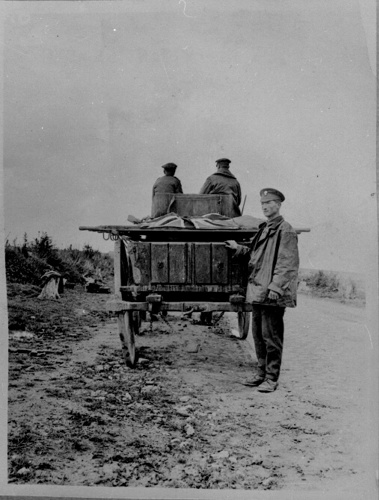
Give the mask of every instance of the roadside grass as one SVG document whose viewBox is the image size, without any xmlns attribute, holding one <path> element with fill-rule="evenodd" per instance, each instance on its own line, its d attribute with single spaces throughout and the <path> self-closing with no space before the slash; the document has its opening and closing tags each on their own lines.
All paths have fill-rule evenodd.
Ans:
<svg viewBox="0 0 379 500">
<path fill-rule="evenodd" d="M 110 280 L 113 275 L 113 258 L 108 254 L 104 254 L 87 244 L 81 250 L 73 248 L 71 244 L 66 248 L 60 249 L 54 244 L 52 238 L 46 233 L 42 233 L 36 238 L 29 240 L 27 234 L 24 235 L 23 242 L 17 242 L 17 238 L 12 242 L 6 239 L 5 246 L 6 282 L 32 285 L 36 286 L 41 285 L 41 278 L 48 271 L 57 271 L 72 284 L 85 284 L 84 276 Z"/>
<path fill-rule="evenodd" d="M 333 299 L 343 303 L 347 303 L 363 307 L 365 304 L 365 288 L 363 280 L 358 274 L 318 270 L 301 269 L 299 273 L 299 282 L 298 291 L 305 294 L 320 297 Z"/>
</svg>

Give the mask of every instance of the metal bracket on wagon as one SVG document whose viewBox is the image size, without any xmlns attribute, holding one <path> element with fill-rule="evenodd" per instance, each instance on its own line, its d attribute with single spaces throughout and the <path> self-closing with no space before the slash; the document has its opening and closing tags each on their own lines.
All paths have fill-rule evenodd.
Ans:
<svg viewBox="0 0 379 500">
<path fill-rule="evenodd" d="M 162 302 L 162 295 L 158 294 L 151 294 L 146 296 L 146 300 L 148 305 L 148 312 L 156 314 L 160 311 Z"/>
<path fill-rule="evenodd" d="M 242 295 L 238 294 L 234 294 L 229 297 L 230 304 L 243 304 L 245 301 L 245 297 Z"/>
<path fill-rule="evenodd" d="M 149 303 L 161 303 L 162 301 L 162 295 L 158 294 L 150 294 L 146 296 L 146 301 Z"/>
<path fill-rule="evenodd" d="M 240 294 L 234 294 L 229 297 L 229 301 L 232 307 L 233 311 L 238 312 L 238 311 L 242 311 L 244 310 L 243 306 L 245 305 L 245 300 L 246 300 L 244 296 Z"/>
</svg>

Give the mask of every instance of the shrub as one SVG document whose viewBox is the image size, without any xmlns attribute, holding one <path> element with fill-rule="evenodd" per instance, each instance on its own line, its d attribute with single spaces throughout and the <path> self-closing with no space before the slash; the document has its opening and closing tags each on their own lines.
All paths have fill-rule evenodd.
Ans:
<svg viewBox="0 0 379 500">
<path fill-rule="evenodd" d="M 25 233 L 23 243 L 18 246 L 15 239 L 13 245 L 6 241 L 5 250 L 6 277 L 8 283 L 17 283 L 38 285 L 43 274 L 49 270 L 55 270 L 59 272 L 72 283 L 80 283 L 84 282 L 83 275 L 91 276 L 108 280 L 113 274 L 113 260 L 110 256 L 92 248 L 90 245 L 86 244 L 82 250 L 73 249 L 71 245 L 65 249 L 59 249 L 54 245 L 51 237 L 47 233 L 43 233 L 37 238 L 35 238 L 33 242 L 29 242 Z"/>
<path fill-rule="evenodd" d="M 356 273 L 333 272 L 329 271 L 315 270 L 300 270 L 299 277 L 299 290 L 303 293 L 309 293 L 316 296 L 334 298 L 343 302 L 348 301 L 353 301 L 360 304 L 365 304 L 365 286 L 361 276 Z"/>
<path fill-rule="evenodd" d="M 308 286 L 314 289 L 321 289 L 325 292 L 335 292 L 339 290 L 339 280 L 336 275 L 337 274 L 331 273 L 327 273 L 321 270 L 320 270 L 310 276 L 305 278 L 304 280 Z"/>
<path fill-rule="evenodd" d="M 8 282 L 15 283 L 27 284 L 27 283 L 36 285 L 39 284 L 41 276 L 52 267 L 47 264 L 47 263 L 38 257 L 30 256 L 26 257 L 20 248 L 7 245 L 5 251 L 5 256 L 6 278 Z"/>
</svg>

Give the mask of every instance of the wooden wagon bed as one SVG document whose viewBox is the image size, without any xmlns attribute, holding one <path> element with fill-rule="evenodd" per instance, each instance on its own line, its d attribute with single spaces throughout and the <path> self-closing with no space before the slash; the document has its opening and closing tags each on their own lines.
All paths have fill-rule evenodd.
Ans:
<svg viewBox="0 0 379 500">
<path fill-rule="evenodd" d="M 125 226 L 104 226 L 90 227 L 80 227 L 80 229 L 108 234 L 114 241 L 114 261 L 115 295 L 107 304 L 107 310 L 117 315 L 125 362 L 130 366 L 135 366 L 136 360 L 135 336 L 139 330 L 141 313 L 146 311 L 152 314 L 165 313 L 169 311 L 211 313 L 215 311 L 225 311 L 236 312 L 239 317 L 240 337 L 246 338 L 249 326 L 247 312 L 251 310 L 251 305 L 246 303 L 244 299 L 247 274 L 238 261 L 233 261 L 223 242 L 228 239 L 235 239 L 241 242 L 248 241 L 257 230 L 239 229 L 235 230 L 225 229 L 174 229 L 164 228 L 154 229 Z"/>
<path fill-rule="evenodd" d="M 91 227 L 83 226 L 78 229 L 102 233 L 104 238 L 114 240 L 114 268 L 115 290 L 114 298 L 107 303 L 107 310 L 117 315 L 120 335 L 125 361 L 130 366 L 135 366 L 136 361 L 135 336 L 138 332 L 142 315 L 147 311 L 153 314 L 165 314 L 169 311 L 198 312 L 209 316 L 215 311 L 235 312 L 238 316 L 239 333 L 241 340 L 247 337 L 252 306 L 245 301 L 248 274 L 246 260 L 233 259 L 232 254 L 225 248 L 224 241 L 233 240 L 243 244 L 248 242 L 256 233 L 261 219 L 245 216 L 250 220 L 249 224 L 238 225 L 233 218 L 231 195 L 183 195 L 161 194 L 160 204 L 162 209 L 163 217 L 177 216 L 189 224 L 195 217 L 205 218 L 211 216 L 227 219 L 226 226 L 213 228 L 211 219 L 209 227 L 198 229 L 199 221 L 190 228 L 180 223 L 178 227 L 149 227 L 149 222 L 143 221 L 138 225 L 112 225 Z M 176 206 L 177 212 L 168 214 L 171 206 Z M 298 233 L 310 230 L 306 228 L 295 228 Z"/>
<path fill-rule="evenodd" d="M 225 240 L 232 239 L 246 244 L 258 229 L 202 229 L 142 228 L 127 226 L 98 226 L 96 227 L 81 227 L 80 229 L 108 234 L 115 244 L 114 259 L 115 295 L 107 304 L 107 310 L 117 315 L 120 335 L 125 362 L 133 368 L 137 361 L 135 337 L 139 330 L 142 313 L 146 311 L 152 314 L 164 314 L 170 311 L 210 313 L 217 311 L 233 312 L 237 313 L 240 339 L 246 339 L 249 329 L 251 305 L 245 301 L 247 281 L 247 263 L 233 258 L 224 245 Z"/>
</svg>

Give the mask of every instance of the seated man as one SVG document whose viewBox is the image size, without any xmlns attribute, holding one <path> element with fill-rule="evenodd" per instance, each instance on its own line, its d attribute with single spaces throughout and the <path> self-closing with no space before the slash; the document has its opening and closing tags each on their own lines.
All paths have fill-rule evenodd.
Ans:
<svg viewBox="0 0 379 500">
<path fill-rule="evenodd" d="M 173 163 L 168 163 L 162 166 L 164 174 L 164 176 L 158 178 L 153 186 L 152 193 L 153 200 L 152 201 L 152 218 L 157 217 L 165 213 L 159 205 L 156 199 L 156 193 L 183 193 L 182 186 L 180 181 L 175 175 L 177 165 Z"/>
<path fill-rule="evenodd" d="M 240 216 L 241 214 L 239 207 L 241 200 L 241 188 L 239 183 L 235 176 L 230 172 L 229 168 L 230 160 L 226 158 L 220 158 L 216 163 L 217 171 L 206 179 L 206 180 L 200 191 L 200 194 L 219 194 L 232 195 L 234 200 L 234 212 L 233 217 Z"/>
<path fill-rule="evenodd" d="M 239 183 L 235 176 L 230 172 L 229 168 L 230 160 L 226 158 L 217 159 L 216 162 L 217 171 L 206 179 L 206 180 L 200 191 L 200 194 L 217 194 L 232 195 L 234 200 L 234 204 L 231 216 L 236 217 L 241 216 L 241 212 L 239 208 L 241 201 L 241 188 Z M 212 313 L 203 313 L 200 314 L 200 324 L 211 325 L 212 323 Z"/>
</svg>

